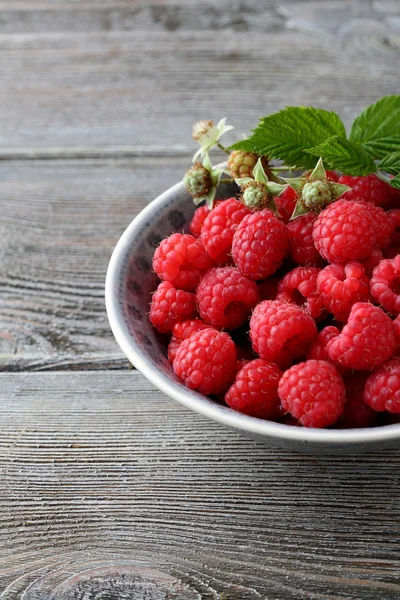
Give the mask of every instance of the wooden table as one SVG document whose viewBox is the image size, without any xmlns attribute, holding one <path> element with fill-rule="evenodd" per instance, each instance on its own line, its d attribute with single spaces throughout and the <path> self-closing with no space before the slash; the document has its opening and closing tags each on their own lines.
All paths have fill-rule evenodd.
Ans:
<svg viewBox="0 0 400 600">
<path fill-rule="evenodd" d="M 354 458 L 297 455 L 263 447 L 186 410 L 152 387 L 123 357 L 108 328 L 103 295 L 105 271 L 114 245 L 128 223 L 153 197 L 180 179 L 195 147 L 190 137 L 191 126 L 197 119 L 226 117 L 237 126 L 237 136 L 254 126 L 259 116 L 289 104 L 311 104 L 338 110 L 348 125 L 359 110 L 383 95 L 399 92 L 400 8 L 398 0 L 350 1 L 198 0 L 0 0 L 1 121 L 0 212 L 1 307 L 0 326 L 0 599 L 183 599 L 400 599 L 400 532 L 399 451 Z"/>
</svg>

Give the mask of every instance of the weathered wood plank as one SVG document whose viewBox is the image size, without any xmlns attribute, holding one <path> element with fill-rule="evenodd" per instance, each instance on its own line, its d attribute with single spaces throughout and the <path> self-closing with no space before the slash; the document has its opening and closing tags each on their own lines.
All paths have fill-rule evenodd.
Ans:
<svg viewBox="0 0 400 600">
<path fill-rule="evenodd" d="M 357 458 L 309 457 L 268 449 L 194 414 L 154 390 L 138 372 L 125 373 L 33 373 L 0 375 L 0 516 L 0 587 L 3 599 L 86 598 L 101 590 L 111 598 L 144 598 L 126 593 L 142 576 L 144 589 L 154 583 L 149 599 L 172 597 L 161 591 L 180 580 L 186 588 L 177 598 L 230 599 L 334 599 L 345 598 L 370 600 L 399 598 L 400 594 L 399 530 L 400 526 L 399 452 Z M 97 569 L 101 571 L 76 578 L 76 574 Z M 65 580 L 64 587 L 51 597 L 51 592 Z M 64 591 L 74 585 L 74 593 Z"/>
<path fill-rule="evenodd" d="M 134 154 L 142 150 L 192 151 L 188 134 L 193 123 L 200 118 L 227 116 L 237 127 L 236 137 L 253 126 L 261 115 L 276 110 L 286 104 L 313 104 L 338 110 L 347 123 L 362 108 L 382 95 L 397 92 L 397 66 L 400 54 L 397 29 L 398 12 L 386 14 L 371 3 L 339 1 L 286 3 L 268 8 L 255 1 L 245 2 L 160 3 L 156 6 L 147 6 L 143 3 L 117 3 L 133 13 L 127 22 L 104 30 L 96 20 L 109 3 L 78 3 L 36 4 L 37 14 L 27 1 L 16 5 L 8 17 L 6 3 L 0 4 L 1 106 L 0 126 L 2 133 L 0 156 L 23 157 L 29 153 L 79 152 L 91 157 L 116 147 L 122 152 Z M 51 29 L 42 15 L 54 14 L 63 24 Z M 29 18 L 14 19 L 19 5 L 30 14 Z M 9 33 L 7 23 L 14 23 L 15 33 Z M 32 28 L 32 18 L 39 28 Z M 141 21 L 144 13 L 151 16 Z"/>
<path fill-rule="evenodd" d="M 119 350 L 110 330 L 104 307 L 104 282 L 107 265 L 113 248 L 122 232 L 138 211 L 157 195 L 181 178 L 186 164 L 182 159 L 136 159 L 115 161 L 38 161 L 0 163 L 0 324 L 0 370 L 7 370 L 55 368 L 61 369 L 104 368 L 127 368 L 128 364 Z"/>
</svg>

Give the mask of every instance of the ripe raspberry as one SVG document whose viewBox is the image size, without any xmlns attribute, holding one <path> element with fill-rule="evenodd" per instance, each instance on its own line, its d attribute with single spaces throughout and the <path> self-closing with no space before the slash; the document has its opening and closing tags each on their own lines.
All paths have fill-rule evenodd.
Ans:
<svg viewBox="0 0 400 600">
<path fill-rule="evenodd" d="M 352 189 L 346 192 L 342 197 L 345 200 L 355 200 L 360 199 L 374 204 L 378 206 L 383 205 L 389 201 L 390 193 L 390 186 L 378 178 L 375 174 L 365 176 L 355 177 L 345 175 L 339 176 L 338 183 L 350 186 Z"/>
<path fill-rule="evenodd" d="M 285 225 L 273 215 L 271 211 L 266 209 L 247 215 L 239 225 L 233 237 L 232 250 L 232 255 L 236 265 L 243 274 L 255 280 L 265 279 L 272 275 L 281 265 L 286 255 L 288 248 L 288 233 Z"/>
<path fill-rule="evenodd" d="M 195 210 L 195 211 L 190 224 L 190 233 L 196 238 L 200 236 L 202 227 L 205 219 L 208 215 L 210 211 L 209 207 L 205 204 Z M 214 207 L 218 203 L 217 199 L 214 203 Z"/>
<path fill-rule="evenodd" d="M 259 301 L 259 293 L 256 283 L 242 275 L 239 270 L 233 267 L 221 267 L 209 270 L 202 278 L 196 292 L 196 298 L 200 315 L 205 321 L 219 328 L 235 329 L 242 324 Z"/>
<path fill-rule="evenodd" d="M 390 246 L 400 246 L 400 209 L 394 209 L 386 213 L 391 221 L 392 225 L 392 233 L 391 237 Z M 399 191 L 400 194 L 400 190 Z"/>
<path fill-rule="evenodd" d="M 200 319 L 194 319 L 192 320 L 188 320 L 181 322 L 175 324 L 172 330 L 172 336 L 168 346 L 168 358 L 172 363 L 176 355 L 178 349 L 180 345 L 183 340 L 188 338 L 196 332 L 205 329 L 212 328 L 211 326 Z"/>
<path fill-rule="evenodd" d="M 400 359 L 394 359 L 385 363 L 368 378 L 365 385 L 364 394 L 364 399 L 367 405 L 376 411 L 387 411 L 391 413 L 400 413 Z"/>
<path fill-rule="evenodd" d="M 327 344 L 328 355 L 335 363 L 348 368 L 358 370 L 370 370 L 380 365 L 393 355 L 395 345 L 394 328 L 390 319 L 383 310 L 368 303 L 359 302 L 353 305 L 348 321 L 338 336 L 330 340 Z"/>
<path fill-rule="evenodd" d="M 194 294 L 181 290 L 177 290 L 170 282 L 161 282 L 153 295 L 150 307 L 149 319 L 152 324 L 159 332 L 163 333 L 170 332 L 175 324 L 178 322 L 193 318 L 197 315 L 195 296 Z"/>
<path fill-rule="evenodd" d="M 282 406 L 304 426 L 309 427 L 320 428 L 333 425 L 342 414 L 345 401 L 345 388 L 342 379 L 334 366 L 326 361 L 310 360 L 291 367 L 283 375 L 279 383 L 278 392 L 282 402 Z"/>
<path fill-rule="evenodd" d="M 277 301 L 294 303 L 304 308 L 315 320 L 322 315 L 324 308 L 320 296 L 317 292 L 317 280 L 320 269 L 313 267 L 298 267 L 286 274 L 279 284 L 278 289 L 278 294 L 275 296 Z"/>
<path fill-rule="evenodd" d="M 204 395 L 217 394 L 227 390 L 234 380 L 236 373 L 236 351 L 234 343 L 228 334 L 209 328 L 195 333 L 187 339 L 183 340 L 179 348 L 173 363 L 173 369 L 177 376 L 181 378 L 187 387 L 197 390 Z"/>
<path fill-rule="evenodd" d="M 313 213 L 310 212 L 295 219 L 287 224 L 287 229 L 289 234 L 290 252 L 293 260 L 296 263 L 303 266 L 321 266 L 325 264 L 323 259 L 314 245 L 313 235 L 313 226 L 317 216 Z"/>
<path fill-rule="evenodd" d="M 284 369 L 291 364 L 293 360 L 305 355 L 308 347 L 318 334 L 314 319 L 303 309 L 294 304 L 275 301 L 263 301 L 256 306 L 250 321 L 250 337 L 255 351 L 262 358 L 270 362 L 275 362 Z"/>
<path fill-rule="evenodd" d="M 255 359 L 243 366 L 237 375 L 235 382 L 229 389 L 225 397 L 226 403 L 233 409 L 242 413 L 255 417 L 274 420 L 280 416 L 280 401 L 278 395 L 278 384 L 282 373 L 276 364 L 268 362 L 262 359 Z"/>
<path fill-rule="evenodd" d="M 389 198 L 389 202 L 388 206 L 394 209 L 399 208 L 400 206 L 400 190 L 392 187 L 391 185 L 390 187 Z"/>
<path fill-rule="evenodd" d="M 314 223 L 313 232 L 313 238 L 315 246 L 322 256 L 330 262 L 346 262 L 350 260 L 360 260 L 368 256 L 376 244 L 376 237 L 373 222 L 369 213 L 361 203 L 347 200 L 339 200 L 330 205 L 321 212 Z"/>
<path fill-rule="evenodd" d="M 260 282 L 258 282 L 258 288 L 260 296 L 260 301 L 267 300 L 275 300 L 276 296 L 278 292 L 278 286 L 280 282 L 280 277 L 272 277 L 268 279 Z"/>
<path fill-rule="evenodd" d="M 365 272 L 368 277 L 371 277 L 373 271 L 375 267 L 379 264 L 383 257 L 382 249 L 376 247 L 372 250 L 370 255 L 366 258 L 361 261 Z"/>
<path fill-rule="evenodd" d="M 339 333 L 338 327 L 331 326 L 327 326 L 318 333 L 318 337 L 313 341 L 308 350 L 306 356 L 307 360 L 313 359 L 316 360 L 321 360 L 329 362 L 332 362 L 328 354 L 327 348 L 327 344 L 332 338 L 336 337 Z"/>
<path fill-rule="evenodd" d="M 332 313 L 337 321 L 346 322 L 349 316 L 351 308 L 356 302 L 363 302 L 369 300 L 369 280 L 365 273 L 363 265 L 355 260 L 344 265 L 337 263 L 326 266 L 318 275 L 318 287 L 320 294 L 321 301 L 328 311 Z"/>
<path fill-rule="evenodd" d="M 380 262 L 378 266 L 374 269 L 370 284 L 371 288 L 371 294 L 380 305 L 387 311 L 395 315 L 400 314 L 400 254 L 391 259 L 385 259 Z"/>
<path fill-rule="evenodd" d="M 289 186 L 287 186 L 280 195 L 275 198 L 275 203 L 279 214 L 282 218 L 283 222 L 286 224 L 289 222 L 295 208 L 298 197 L 294 189 Z"/>
<path fill-rule="evenodd" d="M 396 345 L 396 349 L 395 354 L 398 355 L 400 350 L 400 315 L 399 315 L 392 321 L 393 325 L 395 338 Z"/>
<path fill-rule="evenodd" d="M 200 238 L 209 254 L 217 264 L 223 265 L 229 262 L 233 237 L 237 227 L 245 216 L 251 214 L 249 209 L 233 197 L 218 204 L 209 214 L 204 221 Z"/>
<path fill-rule="evenodd" d="M 376 246 L 382 249 L 387 248 L 391 243 L 391 239 L 394 226 L 392 221 L 387 213 L 380 207 L 364 201 L 356 201 L 366 208 L 372 218 L 375 231 L 376 241 Z"/>
<path fill-rule="evenodd" d="M 234 179 L 243 178 L 251 178 L 253 174 L 253 170 L 259 158 L 256 154 L 240 150 L 233 150 L 229 156 L 227 163 L 228 169 L 231 175 Z"/>
<path fill-rule="evenodd" d="M 186 234 L 175 233 L 163 240 L 155 251 L 153 259 L 153 269 L 162 280 L 168 281 L 173 284 L 175 288 L 189 291 L 193 291 L 196 287 L 202 275 L 214 265 L 213 261 L 206 251 L 200 240 L 196 240 L 193 236 Z"/>
<path fill-rule="evenodd" d="M 370 372 L 358 372 L 346 377 L 344 381 L 346 392 L 346 402 L 344 408 L 343 416 L 337 424 L 338 427 L 344 429 L 353 428 L 370 427 L 375 424 L 377 415 L 376 412 L 365 403 L 363 395 L 366 381 L 370 375 Z"/>
<path fill-rule="evenodd" d="M 338 182 L 339 178 L 339 176 L 335 171 L 327 170 L 326 171 L 326 176 L 328 180 L 334 183 Z"/>
</svg>

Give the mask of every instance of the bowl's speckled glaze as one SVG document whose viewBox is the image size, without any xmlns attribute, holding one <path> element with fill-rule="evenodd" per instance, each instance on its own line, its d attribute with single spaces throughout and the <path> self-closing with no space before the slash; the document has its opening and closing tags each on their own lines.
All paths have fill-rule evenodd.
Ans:
<svg viewBox="0 0 400 600">
<path fill-rule="evenodd" d="M 151 382 L 162 391 L 189 408 L 226 426 L 234 428 L 258 441 L 293 450 L 333 454 L 364 453 L 388 447 L 398 447 L 400 443 L 400 424 L 374 428 L 346 430 L 310 429 L 279 424 L 243 415 L 219 404 L 185 387 L 174 374 L 166 354 L 166 341 L 151 326 L 147 316 L 151 294 L 157 286 L 157 278 L 152 269 L 152 258 L 156 245 L 166 236 L 176 231 L 182 231 L 190 220 L 195 208 L 190 197 L 181 183 L 172 187 L 148 205 L 132 222 L 119 240 L 111 258 L 106 279 L 106 306 L 111 327 L 118 343 L 129 360 Z M 221 184 L 218 197 L 229 197 L 234 190 Z"/>
</svg>

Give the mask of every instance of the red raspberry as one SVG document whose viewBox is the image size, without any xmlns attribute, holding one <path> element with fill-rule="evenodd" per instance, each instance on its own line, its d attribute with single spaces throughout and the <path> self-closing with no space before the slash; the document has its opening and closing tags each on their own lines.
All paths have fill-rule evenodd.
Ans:
<svg viewBox="0 0 400 600">
<path fill-rule="evenodd" d="M 266 209 L 248 215 L 242 220 L 235 233 L 232 245 L 232 255 L 236 265 L 243 274 L 255 280 L 265 279 L 274 274 L 281 265 L 288 250 L 288 233 L 285 225 L 273 215 L 271 211 Z"/>
<path fill-rule="evenodd" d="M 335 337 L 339 334 L 339 330 L 334 326 L 327 326 L 318 333 L 318 337 L 313 341 L 308 350 L 306 356 L 307 360 L 313 359 L 316 360 L 321 360 L 329 362 L 332 362 L 329 357 L 327 350 L 327 344 L 331 339 Z"/>
<path fill-rule="evenodd" d="M 151 301 L 149 318 L 151 323 L 159 332 L 164 333 L 171 331 L 175 323 L 193 318 L 197 315 L 195 296 L 194 294 L 181 290 L 177 290 L 170 282 L 161 282 L 154 294 Z"/>
<path fill-rule="evenodd" d="M 391 243 L 391 239 L 394 225 L 388 214 L 384 210 L 384 209 L 371 203 L 363 201 L 359 201 L 356 203 L 363 205 L 367 210 L 372 218 L 375 230 L 376 242 L 376 246 L 382 249 L 387 248 Z"/>
<path fill-rule="evenodd" d="M 196 298 L 200 315 L 205 321 L 219 328 L 235 329 L 242 324 L 259 301 L 259 293 L 256 283 L 242 275 L 239 270 L 233 267 L 221 267 L 209 270 L 202 278 L 196 292 Z"/>
<path fill-rule="evenodd" d="M 168 281 L 173 284 L 175 288 L 193 292 L 203 274 L 215 264 L 207 253 L 202 243 L 191 235 L 176 233 L 164 239 L 154 253 L 153 264 L 153 269 L 162 280 Z"/>
<path fill-rule="evenodd" d="M 210 211 L 209 207 L 205 204 L 195 210 L 195 211 L 190 224 L 190 233 L 196 238 L 200 236 L 202 227 L 205 219 L 209 215 Z M 213 204 L 216 205 L 217 201 Z"/>
<path fill-rule="evenodd" d="M 324 308 L 319 294 L 317 294 L 317 279 L 320 269 L 313 267 L 297 267 L 285 275 L 279 284 L 278 289 L 278 294 L 275 296 L 277 301 L 294 303 L 304 308 L 315 319 L 321 316 Z"/>
<path fill-rule="evenodd" d="M 187 339 L 183 340 L 179 348 L 173 363 L 173 369 L 177 376 L 181 378 L 187 387 L 194 389 L 205 395 L 216 394 L 227 390 L 234 380 L 236 373 L 236 351 L 234 343 L 228 334 L 209 328 L 195 333 Z"/>
<path fill-rule="evenodd" d="M 339 178 L 339 175 L 334 171 L 326 170 L 326 176 L 329 181 L 334 182 L 338 182 Z"/>
<path fill-rule="evenodd" d="M 309 427 L 320 428 L 333 425 L 342 414 L 345 401 L 345 388 L 342 379 L 334 366 L 326 361 L 316 360 L 309 360 L 293 366 L 284 373 L 279 383 L 278 392 L 282 402 L 282 406 L 304 426 Z"/>
<path fill-rule="evenodd" d="M 230 261 L 230 256 L 233 237 L 236 230 L 239 224 L 245 216 L 250 214 L 250 210 L 239 201 L 233 197 L 218 204 L 208 215 L 204 221 L 200 237 L 208 253 L 218 265 L 223 265 Z"/>
<path fill-rule="evenodd" d="M 369 281 L 365 273 L 363 265 L 359 262 L 353 261 L 344 265 L 337 263 L 326 266 L 318 275 L 318 288 L 320 292 L 321 301 L 328 311 L 332 313 L 337 321 L 346 322 L 350 313 L 351 307 L 357 302 L 367 301 L 369 298 Z"/>
<path fill-rule="evenodd" d="M 292 364 L 293 360 L 305 355 L 308 347 L 318 334 L 314 319 L 303 309 L 294 304 L 275 301 L 263 301 L 255 307 L 250 322 L 250 337 L 255 351 L 264 359 L 270 362 L 275 362 L 283 368 Z"/>
<path fill-rule="evenodd" d="M 383 257 L 382 249 L 376 247 L 372 250 L 370 255 L 366 258 L 361 261 L 365 272 L 368 277 L 371 277 L 373 271 L 375 267 L 379 264 Z"/>
<path fill-rule="evenodd" d="M 365 385 L 364 398 L 366 404 L 376 411 L 387 411 L 391 413 L 400 413 L 400 359 L 394 359 L 385 363 L 368 378 Z"/>
<path fill-rule="evenodd" d="M 391 185 L 390 187 L 389 200 L 389 206 L 395 209 L 399 207 L 400 205 L 400 190 L 392 187 Z"/>
<path fill-rule="evenodd" d="M 341 198 L 345 200 L 355 200 L 360 199 L 374 204 L 378 206 L 382 205 L 388 202 L 390 197 L 390 186 L 378 178 L 375 174 L 365 176 L 355 177 L 345 175 L 339 176 L 338 183 L 350 186 L 352 189 L 346 192 Z"/>
<path fill-rule="evenodd" d="M 392 246 L 400 246 L 400 209 L 394 209 L 386 213 L 391 221 L 392 225 L 392 232 L 390 244 Z M 400 194 L 400 190 L 399 191 Z"/>
<path fill-rule="evenodd" d="M 280 415 L 280 401 L 278 395 L 278 384 L 282 373 L 276 364 L 270 363 L 260 358 L 251 361 L 244 365 L 237 375 L 235 382 L 228 391 L 225 397 L 225 401 L 232 409 L 251 416 L 266 419 L 277 419 Z"/>
<path fill-rule="evenodd" d="M 274 300 L 278 291 L 278 286 L 280 282 L 280 277 L 272 277 L 264 281 L 258 282 L 258 288 L 260 295 L 260 301 L 267 300 Z"/>
<path fill-rule="evenodd" d="M 383 310 L 371 304 L 359 302 L 353 305 L 348 321 L 338 336 L 330 340 L 327 344 L 328 355 L 335 363 L 348 368 L 358 370 L 370 370 L 381 364 L 391 357 L 395 348 L 394 328 L 390 319 Z"/>
<path fill-rule="evenodd" d="M 313 237 L 313 225 L 317 217 L 315 214 L 310 212 L 295 219 L 287 224 L 287 229 L 289 233 L 290 253 L 295 263 L 304 266 L 321 266 L 325 263 L 314 244 Z"/>
<path fill-rule="evenodd" d="M 175 324 L 172 330 L 172 336 L 170 342 L 168 346 L 168 358 L 172 363 L 176 355 L 178 349 L 180 345 L 183 340 L 188 338 L 196 332 L 205 329 L 212 327 L 200 319 L 195 319 L 193 320 L 188 320 L 181 322 Z"/>
<path fill-rule="evenodd" d="M 344 381 L 346 392 L 346 402 L 344 408 L 343 416 L 337 424 L 338 427 L 344 429 L 353 428 L 370 427 L 374 425 L 376 421 L 376 412 L 365 403 L 363 395 L 366 380 L 370 376 L 370 372 L 358 372 L 346 377 Z"/>
<path fill-rule="evenodd" d="M 288 223 L 292 215 L 295 208 L 298 196 L 294 189 L 289 186 L 287 186 L 279 196 L 275 198 L 275 202 L 279 215 L 281 216 L 284 223 Z"/>
<path fill-rule="evenodd" d="M 313 232 L 313 239 L 316 247 L 322 256 L 330 262 L 346 262 L 350 260 L 359 260 L 365 258 L 369 255 L 376 244 L 375 232 L 373 222 L 369 213 L 361 203 L 345 200 L 339 200 L 330 205 L 321 212 L 314 223 Z"/>
<path fill-rule="evenodd" d="M 370 284 L 371 288 L 371 294 L 380 305 L 387 311 L 395 315 L 400 314 L 400 254 L 391 259 L 385 259 L 380 262 L 378 266 L 374 269 Z"/>
<path fill-rule="evenodd" d="M 399 315 L 392 321 L 393 325 L 395 338 L 396 344 L 396 353 L 397 355 L 400 349 L 400 315 Z"/>
<path fill-rule="evenodd" d="M 247 359 L 241 358 L 237 360 L 236 365 L 236 373 L 239 373 L 244 366 L 247 365 L 250 361 Z M 237 346 L 236 347 L 237 349 Z M 224 399 L 225 401 L 225 398 Z"/>
</svg>

